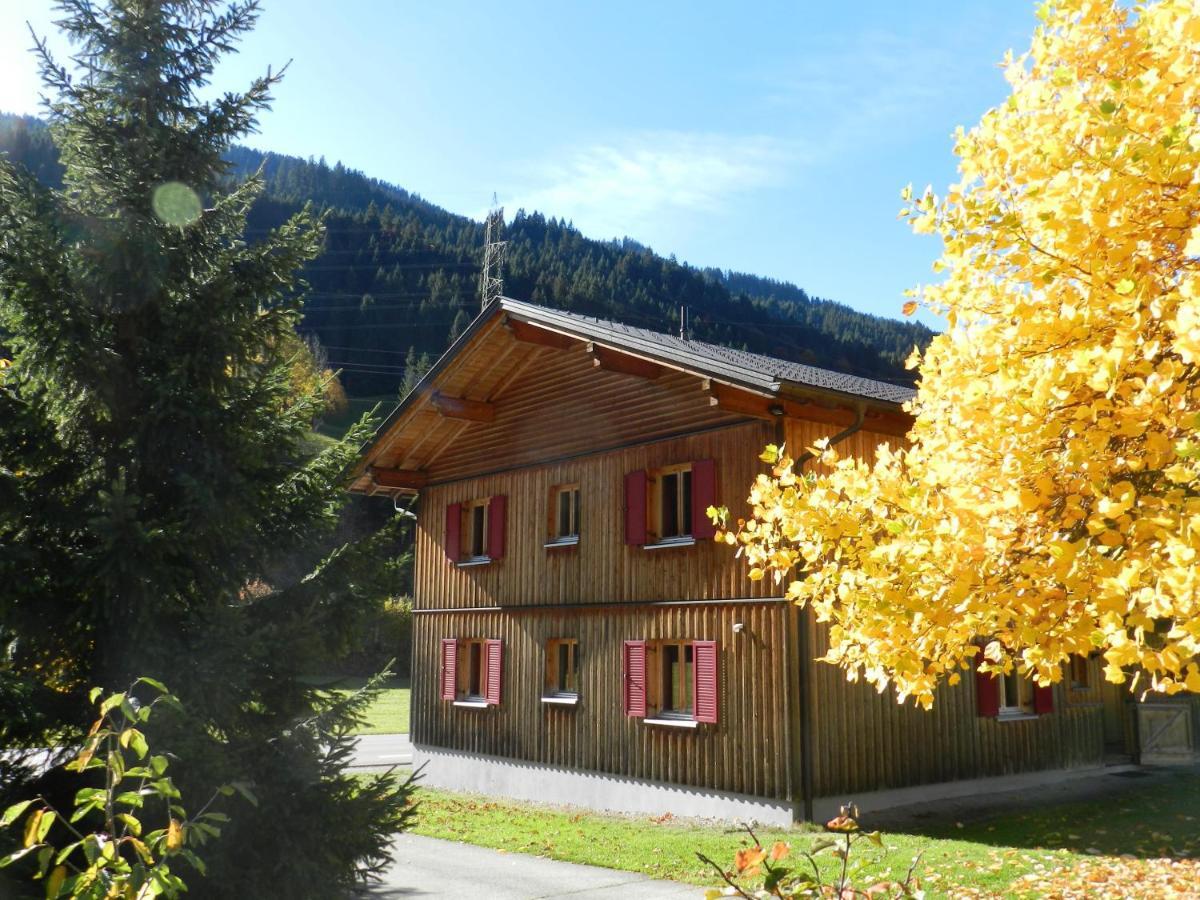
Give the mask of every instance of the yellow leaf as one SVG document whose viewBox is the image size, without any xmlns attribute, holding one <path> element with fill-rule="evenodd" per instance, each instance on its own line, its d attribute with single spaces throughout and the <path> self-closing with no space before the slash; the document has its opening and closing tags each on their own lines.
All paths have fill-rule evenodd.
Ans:
<svg viewBox="0 0 1200 900">
<path fill-rule="evenodd" d="M 914 314 L 918 307 L 918 303 L 914 300 L 908 300 L 903 305 L 901 311 L 904 316 L 910 316 Z"/>
<path fill-rule="evenodd" d="M 178 850 L 183 846 L 184 836 L 184 829 L 181 823 L 177 820 L 172 818 L 169 823 L 166 833 L 166 848 L 168 852 L 173 852 Z"/>
<path fill-rule="evenodd" d="M 63 865 L 57 865 L 47 878 L 46 887 L 46 896 L 49 900 L 58 897 L 67 876 L 67 868 Z"/>
<path fill-rule="evenodd" d="M 1131 279 L 1126 278 L 1118 281 L 1115 286 L 1115 292 L 1123 296 L 1132 293 L 1136 286 L 1136 283 Z"/>
<path fill-rule="evenodd" d="M 30 815 L 27 820 L 24 833 L 23 846 L 25 848 L 32 847 L 37 840 L 37 834 L 45 809 L 39 809 Z"/>
</svg>

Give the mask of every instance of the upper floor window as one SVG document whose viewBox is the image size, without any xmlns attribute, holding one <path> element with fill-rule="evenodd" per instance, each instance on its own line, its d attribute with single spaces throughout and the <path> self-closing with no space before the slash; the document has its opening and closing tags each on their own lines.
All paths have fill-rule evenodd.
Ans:
<svg viewBox="0 0 1200 900">
<path fill-rule="evenodd" d="M 577 543 L 580 535 L 580 488 L 578 483 L 558 485 L 551 489 L 549 509 L 550 529 L 550 545 L 564 545 Z"/>
<path fill-rule="evenodd" d="M 625 482 L 626 544 L 653 547 L 687 546 L 697 540 L 712 539 L 716 529 L 707 515 L 706 509 L 717 504 L 715 463 L 711 460 L 697 460 L 689 463 L 683 463 L 627 473 Z"/>
<path fill-rule="evenodd" d="M 692 536 L 693 517 L 692 500 L 692 467 L 690 463 L 658 470 L 652 476 L 651 533 L 660 541 Z"/>
<path fill-rule="evenodd" d="M 488 499 L 482 499 L 463 504 L 463 520 L 462 531 L 464 539 L 463 543 L 467 559 L 479 559 L 487 556 L 488 546 L 487 521 Z"/>
<path fill-rule="evenodd" d="M 506 498 L 503 494 L 450 504 L 446 507 L 446 529 L 445 548 L 447 557 L 453 562 L 461 566 L 487 563 L 503 557 L 505 548 Z"/>
</svg>

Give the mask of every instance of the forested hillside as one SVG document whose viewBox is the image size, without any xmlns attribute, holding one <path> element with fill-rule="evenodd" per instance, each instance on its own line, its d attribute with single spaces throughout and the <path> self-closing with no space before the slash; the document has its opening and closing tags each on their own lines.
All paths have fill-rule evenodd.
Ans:
<svg viewBox="0 0 1200 900">
<path fill-rule="evenodd" d="M 326 251 L 306 272 L 312 289 L 301 330 L 316 333 L 351 395 L 390 394 L 410 384 L 469 322 L 479 308 L 477 285 L 483 242 L 483 225 L 442 209 L 405 190 L 348 169 L 239 147 L 228 154 L 236 178 L 263 168 L 268 188 L 249 216 L 251 236 L 276 225 L 307 201 L 328 211 Z M 507 252 L 503 274 L 507 296 L 665 331 L 677 331 L 679 306 L 688 305 L 692 337 L 890 381 L 912 380 L 902 363 L 915 344 L 925 345 L 932 333 L 922 325 L 863 314 L 838 303 L 812 297 L 795 285 L 740 273 L 691 267 L 663 257 L 632 240 L 598 241 L 587 238 L 565 221 L 519 210 L 506 227 Z M 0 114 L 0 149 L 49 184 L 57 182 L 61 171 L 44 125 L 39 120 Z"/>
</svg>

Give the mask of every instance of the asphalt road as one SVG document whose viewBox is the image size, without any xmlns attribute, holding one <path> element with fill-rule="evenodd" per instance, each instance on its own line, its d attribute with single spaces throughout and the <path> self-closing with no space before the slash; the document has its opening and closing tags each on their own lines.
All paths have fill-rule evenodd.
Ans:
<svg viewBox="0 0 1200 900">
<path fill-rule="evenodd" d="M 486 898 L 490 900 L 527 900 L 568 897 L 578 900 L 600 900 L 604 898 L 627 900 L 696 900 L 704 895 L 702 888 L 654 879 L 633 873 L 557 861 L 521 854 L 510 854 L 455 842 L 406 834 L 398 836 L 393 845 L 393 860 L 382 882 L 363 891 L 362 896 L 373 898 Z"/>
<path fill-rule="evenodd" d="M 411 767 L 413 751 L 408 734 L 378 734 L 360 736 L 355 754 L 350 764 L 352 768 L 384 769 L 396 766 Z"/>
</svg>

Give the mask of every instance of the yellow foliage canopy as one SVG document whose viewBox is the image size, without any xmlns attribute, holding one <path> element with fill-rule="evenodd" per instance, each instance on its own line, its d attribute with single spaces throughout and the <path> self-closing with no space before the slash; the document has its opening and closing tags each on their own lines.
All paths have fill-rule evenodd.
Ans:
<svg viewBox="0 0 1200 900">
<path fill-rule="evenodd" d="M 949 328 L 912 361 L 921 373 L 908 448 L 881 451 L 872 464 L 825 453 L 829 473 L 799 477 L 785 456 L 752 487 L 753 515 L 736 536 L 753 569 L 790 581 L 787 594 L 831 623 L 831 663 L 929 707 L 938 682 L 968 665 L 982 639 L 989 668 L 1018 667 L 1044 683 L 1055 681 L 1070 655 L 1102 651 L 1108 678 L 1168 693 L 1200 689 L 1200 176 L 1200 5 L 1193 0 L 1163 0 L 1130 10 L 1114 3 L 1068 0 L 1043 7 L 1030 52 L 1005 61 L 1012 96 L 970 131 L 956 136 L 962 180 L 943 197 L 904 195 L 914 230 L 941 234 L 943 283 L 919 291 L 920 302 L 947 319 Z"/>
</svg>

